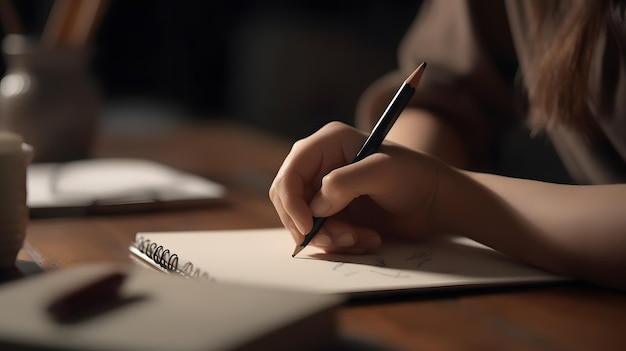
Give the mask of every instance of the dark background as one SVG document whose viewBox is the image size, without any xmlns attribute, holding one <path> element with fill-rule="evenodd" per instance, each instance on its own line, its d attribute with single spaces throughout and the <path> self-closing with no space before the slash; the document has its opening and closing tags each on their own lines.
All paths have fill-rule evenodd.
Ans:
<svg viewBox="0 0 626 351">
<path fill-rule="evenodd" d="M 216 118 L 226 118 L 249 124 L 294 140 L 310 134 L 332 119 L 353 123 L 354 109 L 360 95 L 371 82 L 396 67 L 396 55 L 398 44 L 419 10 L 421 0 L 379 0 L 347 1 L 343 0 L 269 1 L 111 0 L 93 41 L 92 72 L 100 86 L 104 102 L 101 128 L 112 128 L 119 133 L 129 129 L 145 132 L 192 120 Z M 523 124 L 503 135 L 498 162 L 502 174 L 550 181 L 571 182 L 545 135 L 531 139 Z M 13 0 L 28 35 L 40 36 L 54 0 Z M 0 74 L 5 72 L 5 61 L 0 59 Z"/>
<path fill-rule="evenodd" d="M 149 118 L 150 113 L 163 115 L 167 110 L 174 119 L 225 118 L 237 119 L 294 138 L 307 135 L 330 120 L 341 120 L 352 123 L 355 102 L 367 85 L 386 72 L 396 67 L 396 52 L 398 44 L 419 9 L 420 1 L 272 1 L 112 0 L 94 38 L 92 71 L 100 86 L 107 106 L 134 104 L 141 107 L 132 110 Z M 53 2 L 49 0 L 13 0 L 28 35 L 40 36 Z M 0 68 L 4 74 L 6 63 L 2 60 Z"/>
</svg>

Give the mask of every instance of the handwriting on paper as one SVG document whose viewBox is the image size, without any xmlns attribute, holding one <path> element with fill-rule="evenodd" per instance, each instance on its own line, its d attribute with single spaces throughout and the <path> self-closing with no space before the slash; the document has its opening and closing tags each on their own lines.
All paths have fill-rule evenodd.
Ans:
<svg viewBox="0 0 626 351">
<path fill-rule="evenodd" d="M 411 277 L 411 270 L 418 270 L 433 259 L 433 253 L 429 251 L 415 251 L 405 256 L 391 260 L 380 255 L 362 256 L 363 259 L 356 263 L 339 262 L 333 266 L 332 270 L 342 275 L 347 277 L 366 274 L 374 274 L 396 279 L 402 279 Z"/>
</svg>

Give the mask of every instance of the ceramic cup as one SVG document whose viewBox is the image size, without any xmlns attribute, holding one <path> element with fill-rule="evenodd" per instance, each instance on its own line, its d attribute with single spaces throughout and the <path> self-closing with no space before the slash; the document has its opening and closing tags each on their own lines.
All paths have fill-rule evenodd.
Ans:
<svg viewBox="0 0 626 351">
<path fill-rule="evenodd" d="M 27 204 L 27 168 L 32 159 L 33 150 L 30 145 L 23 143 L 20 135 L 6 131 L 0 131 L 0 269 L 7 269 L 14 266 L 17 255 L 23 245 L 29 216 Z"/>
<path fill-rule="evenodd" d="M 100 91 L 90 72 L 91 53 L 89 49 L 68 47 L 52 48 L 40 45 L 39 41 L 32 38 L 11 34 L 2 39 L 2 52 L 7 65 L 6 73 L 0 81 L 0 128 L 18 133 L 26 143 L 33 146 L 36 151 L 33 162 L 65 162 L 85 158 L 89 158 L 95 134 L 98 128 L 101 105 Z"/>
</svg>

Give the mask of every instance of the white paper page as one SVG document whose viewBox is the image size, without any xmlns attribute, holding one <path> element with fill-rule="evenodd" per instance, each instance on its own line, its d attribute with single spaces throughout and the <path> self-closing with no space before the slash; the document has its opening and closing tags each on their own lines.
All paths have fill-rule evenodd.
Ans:
<svg viewBox="0 0 626 351">
<path fill-rule="evenodd" d="M 30 208 L 41 208 L 71 206 L 87 206 L 97 202 L 109 203 L 126 202 L 169 201 L 220 198 L 224 196 L 226 190 L 222 185 L 201 177 L 181 171 L 153 161 L 130 158 L 99 158 L 62 163 L 29 164 L 27 183 L 27 202 Z"/>
<path fill-rule="evenodd" d="M 215 282 L 231 282 L 326 293 L 351 293 L 463 286 L 496 285 L 552 281 L 564 278 L 535 269 L 513 260 L 487 247 L 466 238 L 451 238 L 447 240 L 434 240 L 405 244 L 386 245 L 380 253 L 364 255 L 330 255 L 310 245 L 294 258 L 290 257 L 295 245 L 285 228 L 247 230 L 138 233 L 136 238 L 148 239 L 178 255 L 180 264 L 190 261 L 198 268 L 206 272 Z"/>
</svg>

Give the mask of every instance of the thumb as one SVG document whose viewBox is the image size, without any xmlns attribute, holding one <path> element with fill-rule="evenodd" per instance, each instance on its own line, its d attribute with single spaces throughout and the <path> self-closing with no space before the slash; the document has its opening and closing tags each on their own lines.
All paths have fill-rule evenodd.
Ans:
<svg viewBox="0 0 626 351">
<path fill-rule="evenodd" d="M 384 180 L 389 178 L 393 179 L 391 167 L 387 167 L 391 159 L 388 155 L 378 153 L 370 156 L 358 162 L 350 164 L 332 171 L 322 178 L 322 183 L 319 191 L 310 202 L 310 206 L 313 216 L 318 217 L 327 217 L 336 213 L 344 209 L 353 200 L 362 195 L 375 195 L 389 190 L 388 187 L 394 183 Z"/>
<path fill-rule="evenodd" d="M 313 217 L 327 217 L 332 215 L 340 211 L 347 206 L 354 197 L 349 197 L 328 196 L 320 190 L 315 196 L 310 203 L 310 207 Z"/>
</svg>

